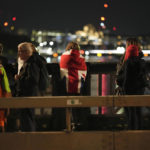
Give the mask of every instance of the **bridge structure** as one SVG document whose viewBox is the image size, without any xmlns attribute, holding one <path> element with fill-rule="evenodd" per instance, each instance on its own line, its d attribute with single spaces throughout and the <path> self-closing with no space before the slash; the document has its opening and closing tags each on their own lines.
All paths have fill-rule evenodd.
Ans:
<svg viewBox="0 0 150 150">
<path fill-rule="evenodd" d="M 74 108 L 95 107 L 95 106 L 99 107 L 103 106 L 115 108 L 113 107 L 119 107 L 130 106 L 134 107 L 138 106 L 141 107 L 145 106 L 150 107 L 150 95 L 137 95 L 127 96 L 129 95 L 119 96 L 112 95 L 104 96 L 90 96 L 90 84 L 91 86 L 90 75 L 93 73 L 99 74 L 106 73 L 112 73 L 115 69 L 116 64 L 88 64 L 88 72 L 87 85 L 88 85 L 85 91 L 88 94 L 85 96 L 56 96 L 56 92 L 54 89 L 58 87 L 54 86 L 52 91 L 55 91 L 53 94 L 55 96 L 33 97 L 28 97 L 6 98 L 0 98 L 0 109 L 7 108 L 13 108 L 11 109 L 22 108 L 66 108 L 66 130 L 62 131 L 33 132 L 8 132 L 0 133 L 0 149 L 4 150 L 8 150 L 12 149 L 17 150 L 47 150 L 51 149 L 56 150 L 63 150 L 67 149 L 74 150 L 79 150 L 83 149 L 92 150 L 132 150 L 134 149 L 139 150 L 143 149 L 148 150 L 150 149 L 149 138 L 150 140 L 150 130 L 117 130 L 113 129 L 108 131 L 93 130 L 89 131 L 76 131 L 72 130 L 71 125 L 71 109 Z M 48 68 L 49 68 L 49 73 L 52 73 L 53 84 L 57 82 L 53 79 L 56 79 L 56 73 L 57 71 L 56 66 L 51 64 Z M 112 121 L 108 123 L 113 123 Z M 90 70 L 89 68 L 93 68 Z M 97 67 L 99 70 L 98 72 Z"/>
</svg>

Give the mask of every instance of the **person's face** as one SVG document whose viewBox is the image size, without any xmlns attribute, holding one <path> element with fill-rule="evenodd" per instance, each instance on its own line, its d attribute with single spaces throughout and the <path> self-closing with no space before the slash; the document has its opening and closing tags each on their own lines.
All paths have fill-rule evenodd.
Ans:
<svg viewBox="0 0 150 150">
<path fill-rule="evenodd" d="M 28 48 L 21 47 L 19 48 L 18 49 L 18 55 L 20 58 L 22 60 L 26 61 L 32 54 L 32 50 Z"/>
</svg>

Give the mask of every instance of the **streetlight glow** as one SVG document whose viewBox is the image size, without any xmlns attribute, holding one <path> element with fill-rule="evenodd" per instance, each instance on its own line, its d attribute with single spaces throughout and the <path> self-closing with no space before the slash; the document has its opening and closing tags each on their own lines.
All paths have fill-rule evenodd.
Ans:
<svg viewBox="0 0 150 150">
<path fill-rule="evenodd" d="M 108 4 L 105 3 L 104 6 L 106 8 L 108 8 Z"/>
<path fill-rule="evenodd" d="M 4 25 L 5 27 L 8 26 L 8 22 L 4 22 Z"/>
<path fill-rule="evenodd" d="M 102 16 L 101 19 L 101 21 L 105 21 L 106 19 L 106 18 Z"/>
<path fill-rule="evenodd" d="M 14 17 L 13 16 L 12 21 L 16 21 L 16 17 Z"/>
</svg>

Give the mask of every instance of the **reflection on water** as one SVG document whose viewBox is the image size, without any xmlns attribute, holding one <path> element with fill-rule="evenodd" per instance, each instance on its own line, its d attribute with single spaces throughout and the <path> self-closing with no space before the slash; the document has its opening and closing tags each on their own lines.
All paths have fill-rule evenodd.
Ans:
<svg viewBox="0 0 150 150">
<path fill-rule="evenodd" d="M 87 63 L 88 62 L 118 62 L 119 60 L 120 59 L 114 56 L 102 56 L 100 57 L 92 56 L 87 59 L 85 57 Z"/>
<path fill-rule="evenodd" d="M 119 61 L 119 57 L 111 56 L 103 56 L 99 57 L 95 56 L 85 56 L 85 61 L 88 62 L 118 62 Z M 59 63 L 60 59 L 60 56 L 59 56 L 56 58 L 46 57 L 47 63 Z"/>
</svg>

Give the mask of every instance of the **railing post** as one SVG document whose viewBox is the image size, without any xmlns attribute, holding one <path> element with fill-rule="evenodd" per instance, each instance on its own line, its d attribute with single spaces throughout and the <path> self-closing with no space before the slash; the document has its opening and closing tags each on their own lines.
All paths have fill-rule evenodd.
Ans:
<svg viewBox="0 0 150 150">
<path fill-rule="evenodd" d="M 101 96 L 102 94 L 102 74 L 98 74 L 98 96 Z M 98 113 L 101 114 L 101 107 L 98 108 Z"/>
<path fill-rule="evenodd" d="M 71 108 L 66 108 L 66 128 L 67 132 L 71 132 Z"/>
</svg>

